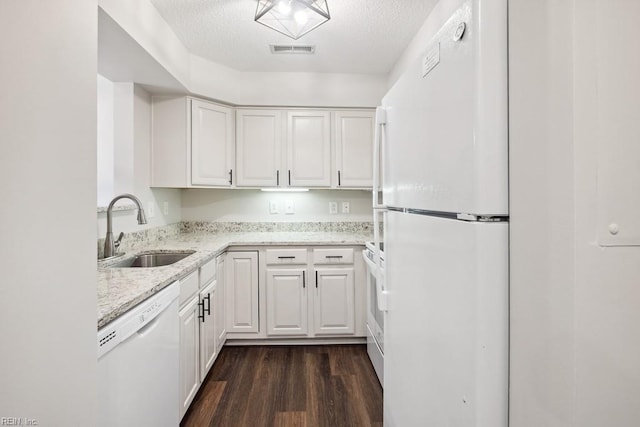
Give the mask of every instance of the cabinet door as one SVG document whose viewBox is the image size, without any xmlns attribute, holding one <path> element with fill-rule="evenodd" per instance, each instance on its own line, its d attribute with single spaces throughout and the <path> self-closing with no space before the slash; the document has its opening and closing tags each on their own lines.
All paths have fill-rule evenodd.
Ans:
<svg viewBox="0 0 640 427">
<path fill-rule="evenodd" d="M 195 395 L 199 387 L 200 382 L 199 378 L 199 320 L 198 316 L 199 312 L 199 299 L 196 295 L 179 313 L 179 348 L 179 398 L 180 418 L 184 415 Z"/>
<path fill-rule="evenodd" d="M 267 335 L 307 335 L 308 331 L 307 322 L 307 304 L 306 271 L 302 269 L 266 269 L 266 293 Z"/>
<path fill-rule="evenodd" d="M 234 140 L 233 109 L 198 100 L 191 100 L 191 145 L 192 185 L 222 186 L 226 187 L 231 186 L 232 180 L 234 157 Z"/>
<path fill-rule="evenodd" d="M 227 266 L 226 271 L 227 329 L 227 333 L 256 333 L 259 331 L 258 324 L 258 256 L 257 252 L 228 252 L 226 262 Z"/>
<path fill-rule="evenodd" d="M 225 255 L 222 255 L 217 258 L 217 275 L 218 273 L 216 291 L 214 294 L 214 300 L 212 300 L 212 306 L 214 310 L 214 327 L 216 336 L 216 340 L 219 352 L 223 345 L 226 339 L 226 319 L 225 280 Z"/>
<path fill-rule="evenodd" d="M 316 335 L 353 334 L 355 321 L 354 294 L 354 268 L 316 268 L 316 279 L 314 297 L 314 331 Z"/>
<path fill-rule="evenodd" d="M 214 302 L 216 290 L 216 281 L 213 281 L 201 291 L 199 297 L 204 317 L 200 319 L 199 329 L 200 331 L 199 337 L 200 341 L 200 381 L 203 382 L 206 376 L 214 362 L 217 355 L 217 344 L 215 326 L 215 311 Z"/>
<path fill-rule="evenodd" d="M 262 187 L 274 187 L 282 184 L 284 177 L 281 170 L 281 148 L 282 112 L 275 110 L 237 110 L 236 127 L 237 137 L 236 141 L 237 155 L 237 186 Z"/>
<path fill-rule="evenodd" d="M 287 115 L 287 157 L 288 161 L 287 182 L 288 186 L 305 187 L 330 187 L 331 181 L 330 169 L 331 165 L 330 113 L 322 111 L 315 112 L 309 111 L 289 111 Z"/>
<path fill-rule="evenodd" d="M 340 112 L 334 114 L 334 123 L 336 147 L 336 181 L 339 187 L 364 188 L 372 187 L 373 173 L 373 136 L 375 121 L 375 113 L 370 111 L 354 112 L 356 111 Z"/>
</svg>

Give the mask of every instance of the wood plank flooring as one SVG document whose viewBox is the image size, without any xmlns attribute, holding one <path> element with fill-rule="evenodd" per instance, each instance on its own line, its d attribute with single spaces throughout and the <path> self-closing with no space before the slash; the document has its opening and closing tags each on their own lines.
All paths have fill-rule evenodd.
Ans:
<svg viewBox="0 0 640 427">
<path fill-rule="evenodd" d="M 337 427 L 382 426 L 382 390 L 366 352 L 366 345 L 337 345 L 333 346 L 274 346 L 224 347 L 181 424 L 182 427 L 201 426 L 224 427 Z"/>
</svg>

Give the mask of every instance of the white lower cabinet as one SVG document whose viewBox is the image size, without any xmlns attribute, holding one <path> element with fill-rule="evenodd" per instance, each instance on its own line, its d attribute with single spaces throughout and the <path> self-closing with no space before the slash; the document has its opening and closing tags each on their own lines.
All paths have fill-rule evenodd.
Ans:
<svg viewBox="0 0 640 427">
<path fill-rule="evenodd" d="M 225 273 L 225 256 L 224 254 L 217 257 L 216 261 L 217 279 L 217 288 L 212 297 L 212 305 L 214 308 L 214 314 L 215 318 L 214 327 L 218 351 L 222 348 L 226 339 L 227 332 L 226 325 L 226 305 L 225 292 L 226 288 Z"/>
<path fill-rule="evenodd" d="M 227 327 L 227 333 L 259 333 L 258 302 L 258 251 L 240 251 L 238 252 L 228 252 L 226 259 L 226 277 Z"/>
<path fill-rule="evenodd" d="M 307 306 L 308 308 L 307 296 L 306 269 L 296 268 L 291 269 L 277 268 L 266 268 L 266 287 L 267 335 L 285 335 L 306 336 L 308 331 Z"/>
<path fill-rule="evenodd" d="M 199 298 L 196 296 L 189 301 L 179 312 L 179 320 L 180 324 L 179 329 L 179 382 L 180 386 L 179 393 L 179 397 L 180 419 L 184 415 L 196 394 L 200 384 L 199 361 L 199 344 L 200 340 L 199 335 Z"/>
<path fill-rule="evenodd" d="M 212 304 L 215 299 L 215 294 L 217 290 L 217 282 L 213 281 L 202 290 L 199 295 L 200 303 L 200 324 L 199 328 L 200 332 L 200 381 L 203 381 L 216 358 L 218 349 L 217 342 L 217 338 L 215 326 L 215 306 Z"/>
<path fill-rule="evenodd" d="M 364 326 L 362 309 L 364 300 L 359 305 L 356 300 L 356 295 L 364 298 L 362 282 L 360 292 L 356 292 L 356 268 L 358 263 L 353 259 L 354 248 L 270 248 L 265 250 L 266 267 L 265 276 L 265 302 L 262 306 L 266 312 L 266 337 L 323 337 L 353 335 L 359 336 L 363 334 Z M 363 324 L 357 328 L 357 321 Z"/>
<path fill-rule="evenodd" d="M 354 267 L 345 267 L 333 268 L 321 267 L 316 269 L 316 279 L 314 297 L 314 335 L 332 335 L 353 334 L 355 330 L 355 309 L 354 300 L 355 290 Z"/>
<path fill-rule="evenodd" d="M 179 345 L 180 349 L 179 374 L 179 398 L 180 418 L 183 417 L 209 371 L 213 365 L 226 338 L 225 323 L 224 291 L 225 287 L 224 275 L 218 275 L 216 267 L 224 264 L 224 254 L 209 262 L 180 280 L 180 297 L 181 307 L 179 313 L 180 330 Z"/>
</svg>

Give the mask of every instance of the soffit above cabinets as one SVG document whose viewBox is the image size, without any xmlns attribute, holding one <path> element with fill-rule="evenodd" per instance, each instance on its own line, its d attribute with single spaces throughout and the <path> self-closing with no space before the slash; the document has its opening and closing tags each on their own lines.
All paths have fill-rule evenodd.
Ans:
<svg viewBox="0 0 640 427">
<path fill-rule="evenodd" d="M 98 7 L 98 73 L 112 82 L 135 82 L 151 88 L 160 87 L 163 93 L 184 93 L 188 90 L 168 71 L 164 68 L 128 34 L 102 9 Z"/>
</svg>

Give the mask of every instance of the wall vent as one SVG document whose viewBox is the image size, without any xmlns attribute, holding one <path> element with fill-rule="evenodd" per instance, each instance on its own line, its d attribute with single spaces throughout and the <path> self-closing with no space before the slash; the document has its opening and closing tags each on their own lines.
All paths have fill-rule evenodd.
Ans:
<svg viewBox="0 0 640 427">
<path fill-rule="evenodd" d="M 315 54 L 315 46 L 309 45 L 270 45 L 270 49 L 272 54 Z"/>
</svg>

